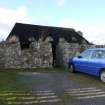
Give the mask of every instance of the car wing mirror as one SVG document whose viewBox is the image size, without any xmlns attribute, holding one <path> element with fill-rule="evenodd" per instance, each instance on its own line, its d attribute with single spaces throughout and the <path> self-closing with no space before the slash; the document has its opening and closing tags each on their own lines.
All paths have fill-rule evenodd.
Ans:
<svg viewBox="0 0 105 105">
<path fill-rule="evenodd" d="M 83 58 L 80 54 L 78 57 L 79 58 Z"/>
</svg>

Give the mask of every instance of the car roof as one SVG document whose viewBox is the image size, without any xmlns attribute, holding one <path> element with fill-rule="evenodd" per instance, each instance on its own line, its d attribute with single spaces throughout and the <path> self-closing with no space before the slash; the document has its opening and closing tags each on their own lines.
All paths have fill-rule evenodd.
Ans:
<svg viewBox="0 0 105 105">
<path fill-rule="evenodd" d="M 90 48 L 87 50 L 105 50 L 105 48 Z"/>
</svg>

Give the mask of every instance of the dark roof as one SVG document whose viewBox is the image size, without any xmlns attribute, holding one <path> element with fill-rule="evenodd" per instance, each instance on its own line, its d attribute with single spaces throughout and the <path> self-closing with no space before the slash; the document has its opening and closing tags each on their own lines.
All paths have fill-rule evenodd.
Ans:
<svg viewBox="0 0 105 105">
<path fill-rule="evenodd" d="M 40 37 L 47 38 L 45 37 L 50 36 L 54 39 L 54 42 L 56 45 L 60 37 L 62 37 L 69 42 L 73 42 L 72 38 L 75 38 L 76 39 L 78 43 L 82 43 L 83 39 L 84 40 L 88 43 L 86 44 L 89 44 L 89 42 L 75 31 L 75 30 L 71 28 L 67 28 L 57 27 L 48 26 L 34 25 L 30 24 L 16 23 L 13 28 L 8 37 L 7 40 L 12 36 L 15 35 L 19 38 L 21 44 L 22 42 L 26 43 L 30 40 L 27 40 L 31 37 L 34 37 L 37 41 Z"/>
</svg>

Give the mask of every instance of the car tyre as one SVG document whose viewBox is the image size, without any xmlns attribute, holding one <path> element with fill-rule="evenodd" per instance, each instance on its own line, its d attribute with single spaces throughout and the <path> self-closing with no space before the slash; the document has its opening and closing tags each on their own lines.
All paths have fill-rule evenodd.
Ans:
<svg viewBox="0 0 105 105">
<path fill-rule="evenodd" d="M 69 70 L 72 74 L 73 73 L 75 72 L 75 68 L 73 64 L 69 64 Z"/>
<path fill-rule="evenodd" d="M 100 74 L 100 80 L 105 83 L 105 70 L 103 70 Z"/>
</svg>

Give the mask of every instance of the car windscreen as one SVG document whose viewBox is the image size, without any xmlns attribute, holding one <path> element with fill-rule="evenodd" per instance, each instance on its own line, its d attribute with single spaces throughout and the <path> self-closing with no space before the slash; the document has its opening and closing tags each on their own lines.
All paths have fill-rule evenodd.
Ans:
<svg viewBox="0 0 105 105">
<path fill-rule="evenodd" d="M 91 56 L 92 51 L 90 50 L 86 50 L 79 55 L 83 58 L 90 58 Z"/>
</svg>

